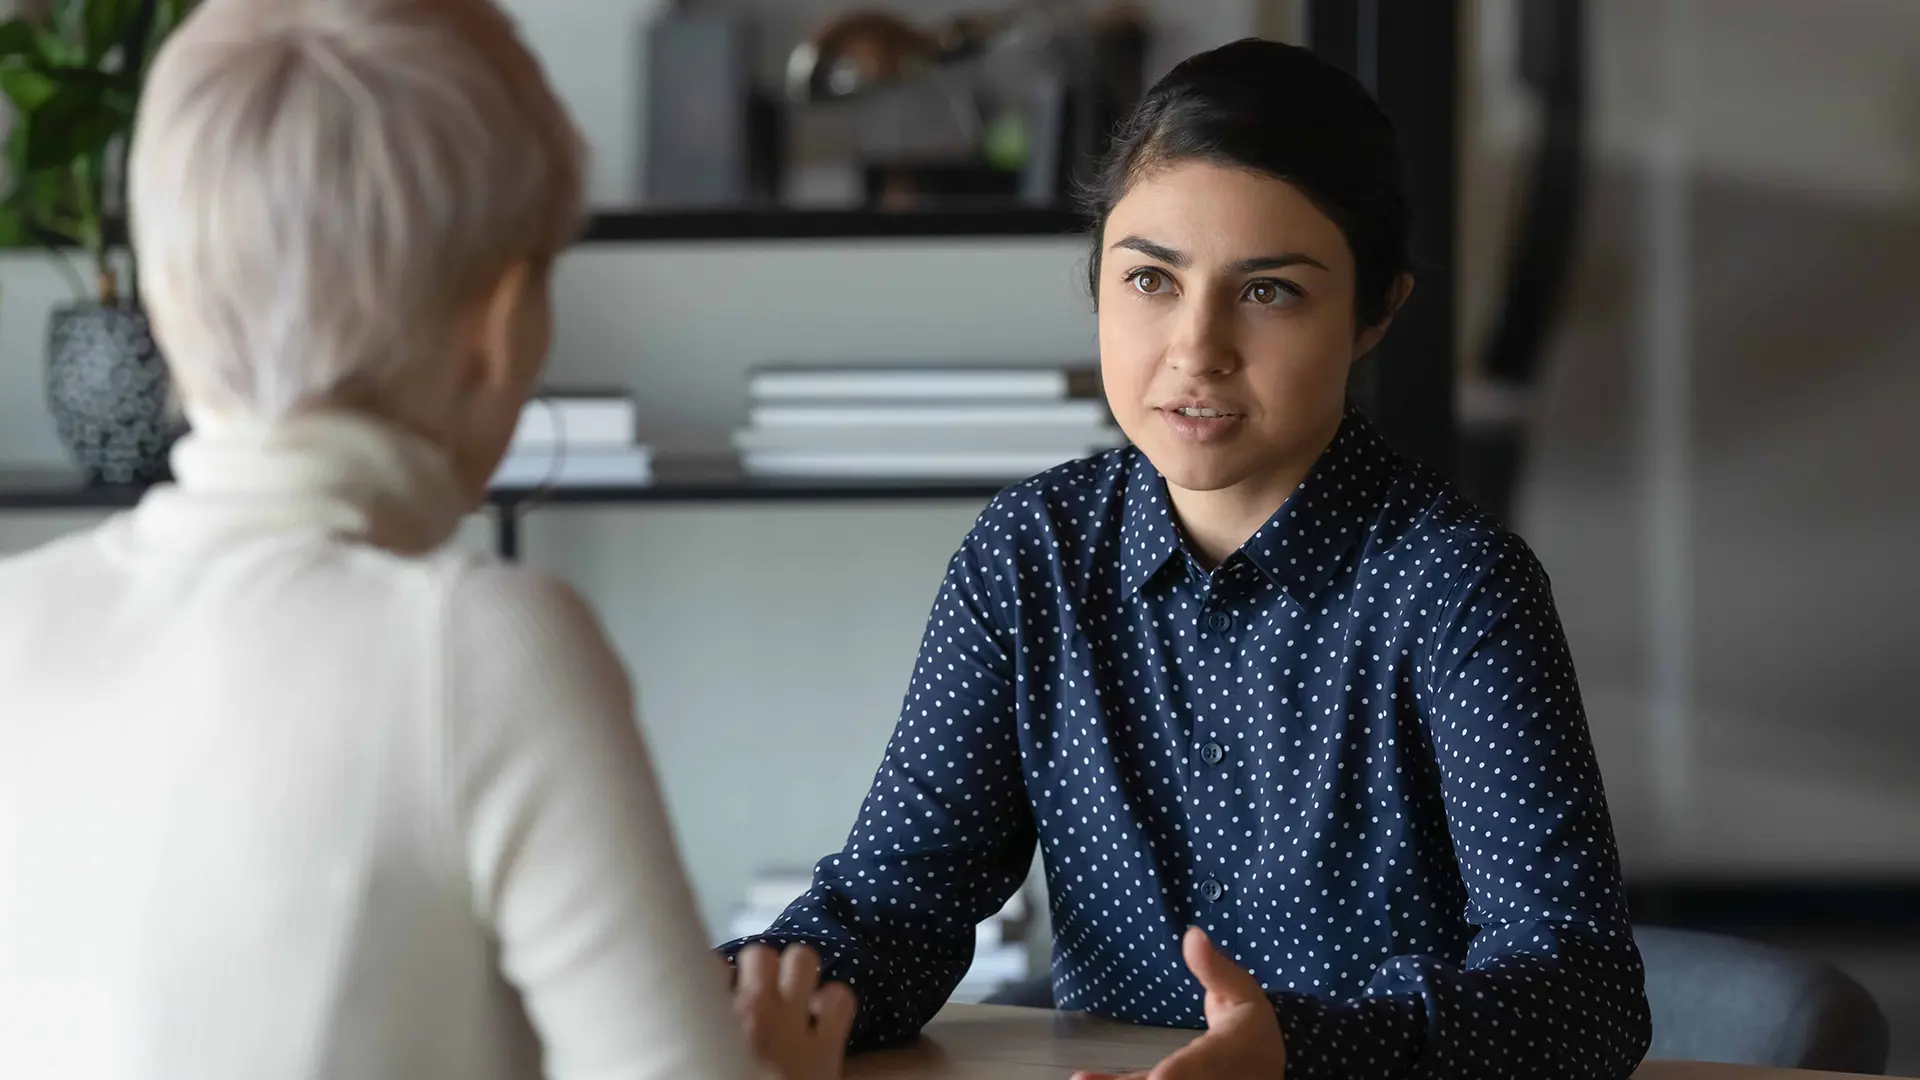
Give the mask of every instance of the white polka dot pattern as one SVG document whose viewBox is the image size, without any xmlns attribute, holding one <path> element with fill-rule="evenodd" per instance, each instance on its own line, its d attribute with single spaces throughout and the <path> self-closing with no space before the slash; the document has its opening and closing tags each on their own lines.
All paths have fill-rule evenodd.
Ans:
<svg viewBox="0 0 1920 1080">
<path fill-rule="evenodd" d="M 767 941 L 811 941 L 861 996 L 856 1049 L 908 1039 L 938 1010 L 971 961 L 975 924 L 997 910 L 1022 880 L 1037 841 L 1043 848 L 1054 922 L 1053 977 L 1059 1006 L 1147 1024 L 1201 1026 L 1201 991 L 1179 960 L 1180 930 L 1198 924 L 1269 989 L 1290 1046 L 1288 1077 L 1612 1078 L 1630 1075 L 1650 1041 L 1641 965 L 1630 935 L 1608 812 L 1569 655 L 1542 569 L 1524 543 L 1494 526 L 1430 473 L 1399 458 L 1354 414 L 1300 489 L 1241 550 L 1209 574 L 1184 549 L 1159 475 L 1137 451 L 1122 450 L 1053 470 L 1001 493 L 957 552 L 932 613 L 898 727 L 844 851 L 819 863 L 813 887 L 770 930 Z"/>
</svg>

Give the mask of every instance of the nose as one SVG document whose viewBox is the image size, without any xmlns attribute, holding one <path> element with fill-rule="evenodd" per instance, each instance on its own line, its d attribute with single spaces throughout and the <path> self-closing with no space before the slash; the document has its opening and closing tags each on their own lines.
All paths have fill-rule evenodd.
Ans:
<svg viewBox="0 0 1920 1080">
<path fill-rule="evenodd" d="M 1165 357 L 1166 365 L 1179 374 L 1192 380 L 1231 374 L 1239 365 L 1231 310 L 1201 294 L 1182 304 Z"/>
</svg>

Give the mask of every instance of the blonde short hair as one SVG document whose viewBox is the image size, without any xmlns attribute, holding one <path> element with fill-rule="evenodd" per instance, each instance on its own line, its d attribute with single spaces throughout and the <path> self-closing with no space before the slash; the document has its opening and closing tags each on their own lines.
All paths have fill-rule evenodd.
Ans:
<svg viewBox="0 0 1920 1080">
<path fill-rule="evenodd" d="M 488 0 L 205 0 L 164 46 L 145 89 L 130 159 L 132 238 L 141 262 L 143 296 L 188 405 L 264 419 L 337 397 L 378 393 L 421 365 L 445 360 L 459 320 L 516 264 L 534 262 L 541 271 L 573 237 L 580 216 L 585 152 L 577 129 L 507 17 Z"/>
</svg>

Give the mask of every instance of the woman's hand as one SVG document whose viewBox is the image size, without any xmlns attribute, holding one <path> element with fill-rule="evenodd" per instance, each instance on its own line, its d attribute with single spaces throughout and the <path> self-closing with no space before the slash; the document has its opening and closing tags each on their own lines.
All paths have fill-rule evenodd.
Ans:
<svg viewBox="0 0 1920 1080">
<path fill-rule="evenodd" d="M 754 1055 L 783 1080 L 837 1080 L 841 1076 L 847 1041 L 857 1005 L 852 991 L 841 982 L 821 986 L 819 953 L 807 945 L 791 945 L 781 953 L 761 944 L 742 949 L 734 961 L 734 1010 L 746 1033 Z"/>
<path fill-rule="evenodd" d="M 1283 1080 L 1286 1066 L 1286 1043 L 1273 1007 L 1255 978 L 1218 951 L 1202 930 L 1190 927 L 1183 940 L 1183 954 L 1188 967 L 1204 986 L 1207 1032 L 1162 1061 L 1150 1072 L 1123 1077 L 1085 1072 L 1076 1074 L 1075 1080 Z"/>
</svg>

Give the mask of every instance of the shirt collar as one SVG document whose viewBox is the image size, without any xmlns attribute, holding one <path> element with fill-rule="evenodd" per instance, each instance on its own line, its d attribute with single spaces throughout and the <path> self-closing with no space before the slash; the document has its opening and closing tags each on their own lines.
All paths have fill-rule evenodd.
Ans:
<svg viewBox="0 0 1920 1080">
<path fill-rule="evenodd" d="M 1367 421 L 1350 409 L 1335 437 L 1298 488 L 1237 553 L 1266 574 L 1298 603 L 1305 604 L 1332 578 L 1345 554 L 1368 530 L 1399 460 Z M 1129 596 L 1137 593 L 1182 546 L 1163 478 L 1144 456 L 1136 453 L 1128 484 L 1122 536 L 1123 586 Z"/>
<path fill-rule="evenodd" d="M 1123 587 L 1127 596 L 1135 595 L 1180 548 L 1181 540 L 1175 525 L 1164 479 L 1142 453 L 1134 450 L 1125 499 L 1124 522 L 1121 537 Z"/>
</svg>

